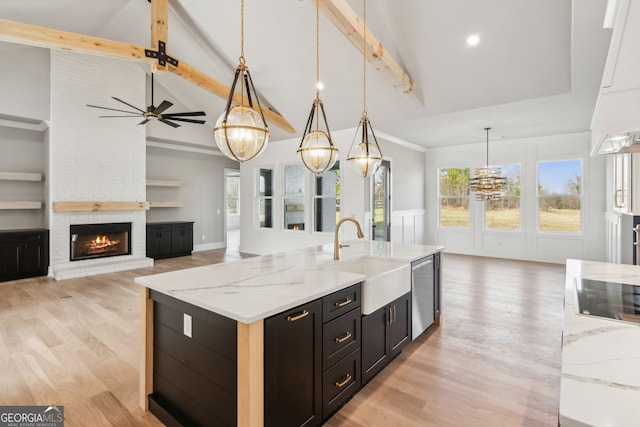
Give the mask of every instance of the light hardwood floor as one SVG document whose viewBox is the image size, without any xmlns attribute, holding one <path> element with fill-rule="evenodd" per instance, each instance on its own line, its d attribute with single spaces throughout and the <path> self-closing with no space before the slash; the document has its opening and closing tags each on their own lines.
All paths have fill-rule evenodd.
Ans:
<svg viewBox="0 0 640 427">
<path fill-rule="evenodd" d="M 406 347 L 404 352 L 362 390 L 325 425 L 333 427 L 384 426 L 557 426 L 564 273 L 564 266 L 445 254 L 443 258 L 443 310 L 442 325 L 427 332 Z M 48 277 L 0 283 L 0 405 L 65 405 L 66 426 L 161 426 L 155 416 L 138 409 L 139 313 L 139 293 L 132 279 L 137 276 L 241 258 L 237 252 L 217 250 L 197 253 L 192 256 L 158 261 L 154 267 L 56 282 Z"/>
</svg>

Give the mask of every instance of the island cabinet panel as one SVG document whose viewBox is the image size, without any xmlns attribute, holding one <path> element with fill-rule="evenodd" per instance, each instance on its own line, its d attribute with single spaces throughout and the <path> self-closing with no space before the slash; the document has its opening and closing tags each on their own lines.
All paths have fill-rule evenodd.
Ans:
<svg viewBox="0 0 640 427">
<path fill-rule="evenodd" d="M 235 321 L 160 293 L 150 290 L 150 297 L 154 300 L 153 347 L 153 392 L 149 397 L 149 410 L 167 425 L 204 426 L 235 426 L 237 422 L 237 325 Z"/>
<path fill-rule="evenodd" d="M 399 354 L 407 343 L 411 341 L 411 292 L 410 292 L 368 315 L 362 317 L 362 384 L 365 384 L 384 368 L 391 360 Z"/>
<path fill-rule="evenodd" d="M 264 320 L 264 375 L 265 379 L 264 392 L 264 426 L 270 427 L 316 426 L 322 423 L 322 300 L 316 300 Z"/>
</svg>

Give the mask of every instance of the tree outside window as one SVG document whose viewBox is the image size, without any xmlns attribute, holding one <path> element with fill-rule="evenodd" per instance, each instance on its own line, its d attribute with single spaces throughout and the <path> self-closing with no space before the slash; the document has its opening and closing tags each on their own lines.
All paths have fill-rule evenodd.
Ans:
<svg viewBox="0 0 640 427">
<path fill-rule="evenodd" d="M 227 197 L 226 204 L 227 210 L 227 214 L 235 215 L 240 214 L 240 176 L 227 176 L 227 192 L 226 190 Z"/>
<path fill-rule="evenodd" d="M 538 230 L 546 232 L 560 232 L 577 233 L 581 231 L 581 197 L 583 192 L 582 183 L 582 162 L 578 160 L 567 160 L 563 161 L 538 162 L 538 182 L 537 186 L 538 200 Z"/>
<path fill-rule="evenodd" d="M 439 170 L 439 189 L 440 211 L 440 227 L 469 227 L 469 190 L 470 168 L 444 168 Z"/>
</svg>

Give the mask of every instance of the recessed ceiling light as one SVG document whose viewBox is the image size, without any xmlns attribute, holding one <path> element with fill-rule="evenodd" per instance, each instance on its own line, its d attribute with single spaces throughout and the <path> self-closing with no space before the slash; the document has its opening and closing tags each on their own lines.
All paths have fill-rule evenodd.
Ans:
<svg viewBox="0 0 640 427">
<path fill-rule="evenodd" d="M 468 36 L 466 42 L 468 46 L 477 46 L 480 40 L 480 36 L 477 34 L 472 34 Z"/>
</svg>

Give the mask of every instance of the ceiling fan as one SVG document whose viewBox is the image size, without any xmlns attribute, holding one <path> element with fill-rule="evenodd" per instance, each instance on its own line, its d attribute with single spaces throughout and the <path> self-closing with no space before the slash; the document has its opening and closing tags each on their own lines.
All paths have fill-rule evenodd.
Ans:
<svg viewBox="0 0 640 427">
<path fill-rule="evenodd" d="M 204 111 L 176 113 L 170 113 L 162 114 L 174 104 L 165 100 L 156 108 L 154 104 L 154 89 L 153 72 L 151 75 L 151 103 L 145 111 L 116 97 L 111 98 L 132 108 L 137 111 L 130 111 L 87 104 L 89 107 L 125 113 L 128 115 L 112 115 L 98 116 L 102 118 L 129 117 L 144 117 L 139 125 L 145 124 L 154 119 L 166 124 L 175 128 L 181 125 L 173 122 L 177 121 L 201 124 L 205 124 L 205 120 L 183 118 L 185 117 L 202 116 L 206 115 Z"/>
</svg>

